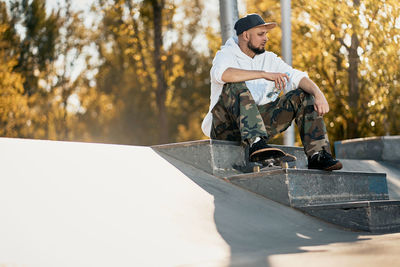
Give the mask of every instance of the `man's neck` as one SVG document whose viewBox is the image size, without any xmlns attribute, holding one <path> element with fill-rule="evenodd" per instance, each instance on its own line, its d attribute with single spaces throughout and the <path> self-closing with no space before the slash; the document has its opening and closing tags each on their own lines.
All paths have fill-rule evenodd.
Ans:
<svg viewBox="0 0 400 267">
<path fill-rule="evenodd" d="M 246 43 L 242 42 L 241 43 L 240 40 L 238 45 L 241 51 L 248 56 L 252 58 L 254 58 L 256 54 L 255 52 L 250 49 Z"/>
</svg>

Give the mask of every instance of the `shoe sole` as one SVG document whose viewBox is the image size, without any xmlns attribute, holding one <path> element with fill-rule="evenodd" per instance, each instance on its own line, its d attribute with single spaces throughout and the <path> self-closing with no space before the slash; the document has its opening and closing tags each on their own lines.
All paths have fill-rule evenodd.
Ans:
<svg viewBox="0 0 400 267">
<path fill-rule="evenodd" d="M 339 170 L 343 168 L 343 166 L 341 162 L 337 162 L 337 163 L 329 167 L 324 169 L 326 171 L 328 171 Z"/>
</svg>

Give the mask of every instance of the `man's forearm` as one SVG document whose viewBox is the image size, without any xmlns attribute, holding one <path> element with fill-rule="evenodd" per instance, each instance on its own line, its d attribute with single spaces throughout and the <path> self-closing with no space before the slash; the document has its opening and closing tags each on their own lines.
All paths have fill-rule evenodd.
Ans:
<svg viewBox="0 0 400 267">
<path fill-rule="evenodd" d="M 318 87 L 312 80 L 306 77 L 305 77 L 300 80 L 299 87 L 305 91 L 306 92 L 314 96 L 314 97 L 318 94 L 322 94 L 321 90 Z"/>
<path fill-rule="evenodd" d="M 245 70 L 234 68 L 227 68 L 222 75 L 222 80 L 227 83 L 237 82 L 241 82 L 251 80 L 263 78 L 265 78 L 265 71 L 259 70 Z"/>
<path fill-rule="evenodd" d="M 234 68 L 227 68 L 222 75 L 222 80 L 226 83 L 242 82 L 245 81 L 259 79 L 264 79 L 275 82 L 275 86 L 281 90 L 286 87 L 286 84 L 289 79 L 288 75 L 284 73 L 271 72 L 267 72 L 262 70 L 245 70 Z"/>
</svg>

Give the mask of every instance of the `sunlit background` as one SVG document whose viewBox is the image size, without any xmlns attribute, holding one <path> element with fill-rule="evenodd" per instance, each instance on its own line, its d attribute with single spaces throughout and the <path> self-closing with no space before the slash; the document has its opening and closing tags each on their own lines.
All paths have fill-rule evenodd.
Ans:
<svg viewBox="0 0 400 267">
<path fill-rule="evenodd" d="M 221 45 L 218 1 L 192 0 L 137 1 L 133 0 L 89 0 L 83 1 L 7 0 L 0 3 L 0 136 L 40 139 L 84 141 L 144 145 L 202 139 L 207 138 L 201 133 L 200 124 L 208 109 L 210 88 L 209 73 L 213 57 Z M 326 95 L 331 108 L 325 119 L 331 141 L 360 137 L 400 134 L 400 48 L 400 11 L 397 0 L 353 0 L 343 1 L 313 0 L 292 1 L 292 30 L 293 66 L 308 73 Z M 262 0 L 239 1 L 239 15 L 256 12 L 267 20 L 280 22 L 280 1 Z M 270 33 L 267 49 L 280 55 L 281 33 L 279 27 Z"/>
</svg>

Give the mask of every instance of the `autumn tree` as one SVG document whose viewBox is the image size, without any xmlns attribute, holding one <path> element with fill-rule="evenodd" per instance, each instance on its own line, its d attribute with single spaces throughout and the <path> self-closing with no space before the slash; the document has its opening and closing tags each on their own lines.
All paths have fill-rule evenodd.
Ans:
<svg viewBox="0 0 400 267">
<path fill-rule="evenodd" d="M 29 121 L 30 117 L 28 105 L 28 99 L 26 95 L 24 95 L 24 88 L 23 86 L 24 80 L 21 74 L 13 72 L 14 67 L 18 64 L 18 53 L 11 48 L 18 42 L 18 40 L 14 30 L 11 26 L 11 19 L 8 15 L 5 4 L 1 1 L 0 6 L 0 87 L 0 136 L 15 137 L 23 137 L 29 135 Z"/>
<path fill-rule="evenodd" d="M 394 119 L 400 115 L 398 105 L 399 101 L 399 70 L 400 62 L 397 48 L 400 36 L 400 11 L 396 6 L 396 1 L 382 1 L 364 0 L 340 1 L 301 0 L 292 3 L 292 24 L 293 66 L 308 72 L 310 76 L 321 88 L 326 95 L 330 104 L 331 110 L 325 117 L 331 141 L 375 135 L 399 134 L 398 122 Z M 258 2 L 247 0 L 249 11 L 259 13 L 272 20 L 280 21 L 279 1 L 266 1 Z M 280 31 L 271 31 L 270 48 L 275 52 L 280 50 Z"/>
<path fill-rule="evenodd" d="M 176 22 L 176 29 L 179 29 L 178 34 L 177 41 L 172 44 L 166 61 L 168 81 L 168 85 L 170 92 L 167 96 L 167 103 L 169 110 L 171 125 L 174 125 L 173 138 L 177 141 L 181 141 L 196 140 L 205 138 L 201 130 L 201 124 L 204 117 L 208 110 L 210 93 L 210 81 L 209 72 L 211 68 L 211 63 L 217 49 L 221 43 L 220 33 L 214 30 L 208 26 L 202 27 L 199 22 L 204 15 L 204 7 L 201 1 L 186 1 L 184 7 L 179 11 L 184 13 L 184 20 Z M 202 43 L 204 47 L 199 47 Z"/>
<path fill-rule="evenodd" d="M 6 53 L 13 56 L 3 67 L 15 76 L 21 77 L 23 87 L 18 86 L 18 91 L 27 104 L 26 110 L 29 115 L 19 127 L 13 126 L 14 136 L 33 138 L 65 140 L 91 140 L 92 136 L 87 125 L 95 113 L 92 109 L 100 104 L 107 103 L 107 98 L 93 90 L 93 73 L 95 67 L 90 64 L 91 55 L 85 55 L 84 50 L 91 44 L 90 31 L 84 27 L 81 14 L 72 10 L 70 1 L 66 1 L 65 5 L 48 12 L 44 0 L 21 1 L 15 0 L 9 2 L 9 9 L 2 2 L 2 17 L 7 28 L 1 34 L 1 39 L 7 44 Z M 18 108 L 19 103 L 15 102 L 3 110 L 3 116 L 14 114 L 13 110 Z M 73 77 L 72 73 L 76 70 L 76 63 L 82 58 L 86 68 Z M 100 112 L 95 117 L 97 124 L 102 125 L 101 120 L 108 116 L 106 112 Z M 104 105 L 101 110 L 107 110 L 108 105 Z M 8 132 L 2 136 L 11 136 Z M 6 85 L 1 91 L 5 93 Z M 13 80 L 9 78 L 7 82 Z"/>
<path fill-rule="evenodd" d="M 192 40 L 201 33 L 202 28 L 197 25 L 201 15 L 202 7 L 199 1 L 183 1 L 179 7 L 168 1 L 146 1 L 140 2 L 119 0 L 109 2 L 99 1 L 95 8 L 96 12 L 103 13 L 96 40 L 102 64 L 96 77 L 96 81 L 99 91 L 107 93 L 113 100 L 116 112 L 116 116 L 110 125 L 110 138 L 116 142 L 132 144 L 149 144 L 162 143 L 193 138 L 202 138 L 200 127 L 201 119 L 207 108 L 209 89 L 209 83 L 208 78 L 211 59 L 193 46 Z M 186 17 L 184 22 L 176 19 L 177 15 Z"/>
</svg>

